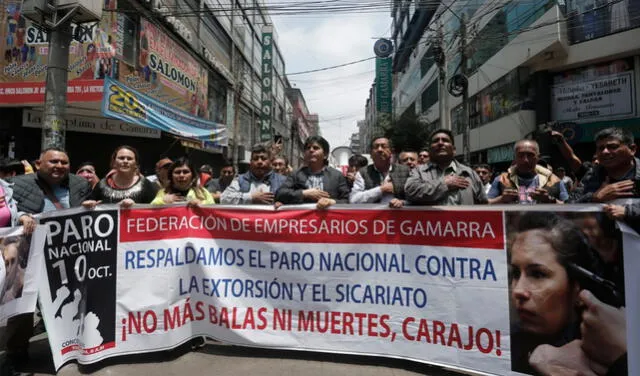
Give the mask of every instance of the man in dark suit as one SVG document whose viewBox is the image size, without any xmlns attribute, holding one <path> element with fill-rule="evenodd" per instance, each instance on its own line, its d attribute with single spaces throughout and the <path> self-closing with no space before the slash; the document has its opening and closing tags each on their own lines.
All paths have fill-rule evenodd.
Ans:
<svg viewBox="0 0 640 376">
<path fill-rule="evenodd" d="M 404 186 L 410 174 L 410 169 L 408 166 L 391 163 L 391 147 L 390 140 L 385 137 L 375 137 L 371 142 L 371 156 L 373 160 L 373 164 L 360 169 L 356 175 L 352 189 L 349 198 L 350 203 L 354 204 L 359 203 L 388 203 L 390 207 L 398 208 L 404 206 Z"/>
</svg>

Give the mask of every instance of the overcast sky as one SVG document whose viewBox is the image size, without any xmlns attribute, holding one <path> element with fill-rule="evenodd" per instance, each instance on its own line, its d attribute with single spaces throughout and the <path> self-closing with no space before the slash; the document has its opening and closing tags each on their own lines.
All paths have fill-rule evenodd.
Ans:
<svg viewBox="0 0 640 376">
<path fill-rule="evenodd" d="M 382 11 L 371 14 L 349 14 L 302 16 L 272 16 L 277 35 L 277 41 L 284 56 L 287 74 L 333 66 L 374 56 L 373 45 L 377 38 L 389 35 L 391 22 L 390 11 Z M 322 72 L 288 76 L 292 86 L 301 89 L 310 112 L 319 114 L 322 135 L 328 140 L 332 149 L 338 146 L 348 146 L 351 134 L 357 131 L 357 121 L 364 119 L 366 99 L 375 76 L 375 59 L 360 63 Z M 282 4 L 284 0 L 268 0 L 267 4 L 276 2 Z"/>
</svg>

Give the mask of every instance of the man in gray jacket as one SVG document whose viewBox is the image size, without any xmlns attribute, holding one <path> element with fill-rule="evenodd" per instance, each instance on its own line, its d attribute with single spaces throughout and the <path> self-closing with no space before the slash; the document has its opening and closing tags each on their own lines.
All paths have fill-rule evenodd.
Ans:
<svg viewBox="0 0 640 376">
<path fill-rule="evenodd" d="M 438 129 L 430 135 L 430 162 L 425 165 L 420 165 L 415 169 L 413 169 L 405 187 L 406 198 L 412 203 L 418 205 L 462 205 L 487 204 L 487 199 L 482 181 L 476 173 L 469 167 L 458 162 L 454 158 L 455 154 L 454 137 L 451 131 L 444 129 Z"/>
</svg>

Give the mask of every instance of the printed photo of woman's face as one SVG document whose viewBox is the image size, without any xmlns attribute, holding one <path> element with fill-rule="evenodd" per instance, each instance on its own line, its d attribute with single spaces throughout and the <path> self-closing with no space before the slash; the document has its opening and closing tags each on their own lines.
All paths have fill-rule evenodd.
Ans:
<svg viewBox="0 0 640 376">
<path fill-rule="evenodd" d="M 16 275 L 19 267 L 19 256 L 18 243 L 12 243 L 3 247 L 2 253 L 4 260 L 7 279 L 10 279 L 11 277 Z"/>
<path fill-rule="evenodd" d="M 554 249 L 548 238 L 549 234 L 537 229 L 519 233 L 516 237 L 512 246 L 510 267 L 511 279 L 511 299 L 522 329 L 528 332 L 544 336 L 552 336 L 562 331 L 571 321 L 579 290 L 575 284 L 570 283 L 568 275 L 564 267 L 559 263 Z"/>
</svg>

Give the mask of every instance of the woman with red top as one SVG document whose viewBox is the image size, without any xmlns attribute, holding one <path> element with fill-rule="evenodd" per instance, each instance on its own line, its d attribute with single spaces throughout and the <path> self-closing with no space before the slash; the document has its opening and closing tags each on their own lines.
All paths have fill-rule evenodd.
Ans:
<svg viewBox="0 0 640 376">
<path fill-rule="evenodd" d="M 85 208 L 92 208 L 101 203 L 119 203 L 124 208 L 130 208 L 134 203 L 146 204 L 150 203 L 155 197 L 157 192 L 157 187 L 143 176 L 139 171 L 139 155 L 136 149 L 130 146 L 123 145 L 117 148 L 112 155 L 111 162 L 111 170 L 95 187 L 91 195 L 91 199 L 82 203 Z"/>
</svg>

